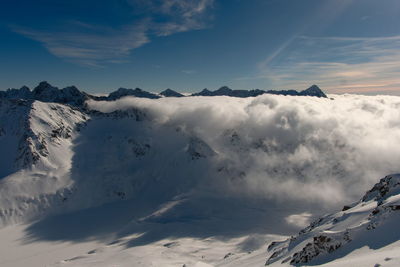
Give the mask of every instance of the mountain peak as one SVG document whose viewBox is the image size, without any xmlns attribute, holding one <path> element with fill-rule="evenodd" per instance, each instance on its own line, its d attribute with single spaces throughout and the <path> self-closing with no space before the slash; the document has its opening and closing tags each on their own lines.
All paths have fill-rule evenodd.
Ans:
<svg viewBox="0 0 400 267">
<path fill-rule="evenodd" d="M 51 84 L 46 81 L 42 81 L 38 84 L 39 85 L 35 87 L 35 89 L 38 88 L 46 88 L 53 87 Z"/>
<path fill-rule="evenodd" d="M 314 84 L 307 89 L 300 92 L 299 95 L 302 95 L 313 96 L 327 98 L 326 94 L 316 85 Z"/>
<path fill-rule="evenodd" d="M 212 96 L 213 94 L 214 93 L 206 88 L 203 89 L 203 90 L 197 93 L 193 93 L 192 96 Z"/>
<path fill-rule="evenodd" d="M 32 92 L 33 92 L 34 95 L 49 94 L 54 94 L 59 91 L 57 87 L 54 87 L 46 81 L 43 81 L 39 83 L 39 85 L 34 88 Z"/>
<path fill-rule="evenodd" d="M 164 96 L 165 97 L 181 97 L 185 96 L 181 94 L 169 88 L 165 90 L 160 93 L 160 95 Z"/>
<path fill-rule="evenodd" d="M 231 95 L 233 91 L 232 89 L 231 89 L 227 86 L 223 86 L 218 89 L 219 90 L 214 91 L 214 94 L 217 95 Z"/>
<path fill-rule="evenodd" d="M 30 93 L 30 88 L 24 85 L 25 86 L 23 86 L 18 90 L 22 91 L 26 91 L 25 92 L 29 91 Z"/>
</svg>

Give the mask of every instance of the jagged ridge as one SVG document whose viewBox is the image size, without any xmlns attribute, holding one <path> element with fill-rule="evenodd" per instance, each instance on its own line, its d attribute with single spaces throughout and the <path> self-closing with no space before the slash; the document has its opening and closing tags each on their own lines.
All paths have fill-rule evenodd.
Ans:
<svg viewBox="0 0 400 267">
<path fill-rule="evenodd" d="M 371 235 L 370 231 L 381 227 L 391 220 L 396 220 L 394 212 L 400 211 L 400 174 L 395 174 L 384 177 L 356 203 L 344 207 L 340 212 L 324 216 L 313 222 L 307 227 L 300 231 L 298 235 L 281 242 L 274 242 L 269 245 L 268 250 L 273 254 L 266 260 L 266 266 L 280 260 L 284 263 L 289 262 L 294 265 L 308 263 L 324 255 L 333 253 L 337 250 L 342 249 L 348 244 L 357 241 L 362 236 Z M 389 232 L 395 233 L 397 229 L 388 229 Z"/>
<path fill-rule="evenodd" d="M 157 99 L 161 97 L 185 97 L 184 95 L 170 89 L 163 90 L 159 95 L 145 91 L 139 88 L 132 89 L 120 88 L 106 96 L 95 96 L 84 92 L 73 86 L 60 89 L 51 85 L 47 82 L 43 81 L 31 91 L 28 87 L 24 86 L 19 89 L 9 89 L 5 91 L 0 91 L 0 98 L 13 99 L 38 100 L 44 102 L 51 102 L 83 107 L 85 102 L 90 99 L 101 101 L 113 101 L 126 96 L 132 96 L 142 98 Z M 250 90 L 233 90 L 226 86 L 224 86 L 214 91 L 210 91 L 207 89 L 202 90 L 201 92 L 195 93 L 189 96 L 226 96 L 246 98 L 247 97 L 255 97 L 264 94 L 286 95 L 297 96 L 304 96 L 327 97 L 319 87 L 314 85 L 309 88 L 300 92 L 293 90 L 284 90 L 278 91 L 270 90 L 266 91 L 258 89 Z"/>
</svg>

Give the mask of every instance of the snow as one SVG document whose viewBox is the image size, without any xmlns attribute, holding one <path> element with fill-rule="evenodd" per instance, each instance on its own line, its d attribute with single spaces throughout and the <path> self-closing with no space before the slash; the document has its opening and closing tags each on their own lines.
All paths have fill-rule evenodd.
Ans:
<svg viewBox="0 0 400 267">
<path fill-rule="evenodd" d="M 343 95 L 329 95 L 335 99 L 296 96 L 263 95 L 244 99 L 224 96 L 208 97 L 166 97 L 158 99 L 127 97 L 114 101 L 88 101 L 86 109 L 62 104 L 0 99 L 0 174 L 0 219 L 3 226 L 0 230 L 0 266 L 7 266 L 169 266 L 262 266 L 275 251 L 266 249 L 273 240 L 286 240 L 313 221 L 318 220 L 292 241 L 282 241 L 276 248 L 282 249 L 279 260 L 270 263 L 278 267 L 284 259 L 301 250 L 317 236 L 327 236 L 333 239 L 327 243 L 323 237 L 310 251 L 340 244 L 340 249 L 313 258 L 312 265 L 342 266 L 348 263 L 358 266 L 379 264 L 393 266 L 399 263 L 399 236 L 396 226 L 398 211 L 392 208 L 400 202 L 399 176 L 392 176 L 373 188 L 378 177 L 398 171 L 400 152 L 392 148 L 400 144 L 400 98 L 383 96 L 371 97 Z M 317 217 L 329 212 L 336 212 L 325 216 L 320 222 Z M 359 201 L 354 202 L 371 187 L 370 191 Z M 346 210 L 339 211 L 343 205 L 352 202 Z"/>
<path fill-rule="evenodd" d="M 395 248 L 399 250 L 397 243 L 399 242 L 400 234 L 396 226 L 400 218 L 399 207 L 392 204 L 397 202 L 399 196 L 398 191 L 400 175 L 389 175 L 382 179 L 353 207 L 337 213 L 325 216 L 310 224 L 310 226 L 300 231 L 298 235 L 289 239 L 282 243 L 278 243 L 271 245 L 270 250 L 272 252 L 270 257 L 267 261 L 268 265 L 278 262 L 283 263 L 289 262 L 293 264 L 305 263 L 320 264 L 331 262 L 335 260 L 357 252 L 359 249 L 367 246 L 374 250 L 368 253 L 373 254 L 382 252 L 382 248 Z M 395 262 L 399 262 L 398 257 L 395 257 Z"/>
</svg>

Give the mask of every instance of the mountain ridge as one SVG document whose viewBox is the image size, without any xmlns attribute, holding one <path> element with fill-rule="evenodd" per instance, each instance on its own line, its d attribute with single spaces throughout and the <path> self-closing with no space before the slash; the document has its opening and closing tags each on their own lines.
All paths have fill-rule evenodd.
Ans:
<svg viewBox="0 0 400 267">
<path fill-rule="evenodd" d="M 46 81 L 42 81 L 32 90 L 26 86 L 23 86 L 19 89 L 10 88 L 5 91 L 0 91 L 0 98 L 13 99 L 38 100 L 44 102 L 51 102 L 76 106 L 83 106 L 85 102 L 90 99 L 98 101 L 114 101 L 123 97 L 132 96 L 141 98 L 156 99 L 163 97 L 179 97 L 202 96 L 226 96 L 243 98 L 254 97 L 264 94 L 268 94 L 296 96 L 311 96 L 325 98 L 327 97 L 323 91 L 316 85 L 313 85 L 309 88 L 299 92 L 295 90 L 270 90 L 266 91 L 258 89 L 246 90 L 233 90 L 226 86 L 224 86 L 214 91 L 203 89 L 202 91 L 186 96 L 169 88 L 157 94 L 146 91 L 139 88 L 132 89 L 120 88 L 110 93 L 106 96 L 98 96 L 92 95 L 80 90 L 74 86 L 70 86 L 60 89 L 57 87 L 53 86 Z"/>
<path fill-rule="evenodd" d="M 368 191 L 364 195 L 359 201 L 344 207 L 341 211 L 321 217 L 302 230 L 296 235 L 284 241 L 273 242 L 269 245 L 268 250 L 272 254 L 267 260 L 265 265 L 270 265 L 281 261 L 282 264 L 289 263 L 292 265 L 309 264 L 314 262 L 323 263 L 325 258 L 329 258 L 330 254 L 345 253 L 349 253 L 354 250 L 354 247 L 363 246 L 366 238 L 373 244 L 386 243 L 390 244 L 396 230 L 392 229 L 400 214 L 400 174 L 392 174 L 383 178 Z M 378 236 L 375 232 L 379 232 Z"/>
</svg>

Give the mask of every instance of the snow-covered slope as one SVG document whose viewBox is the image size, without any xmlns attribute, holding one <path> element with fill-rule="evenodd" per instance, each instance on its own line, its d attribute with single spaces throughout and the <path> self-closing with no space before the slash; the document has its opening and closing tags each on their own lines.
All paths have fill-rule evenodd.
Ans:
<svg viewBox="0 0 400 267">
<path fill-rule="evenodd" d="M 376 250 L 383 247 L 391 245 L 396 242 L 400 241 L 400 232 L 398 229 L 398 225 L 400 218 L 400 174 L 387 176 L 379 181 L 372 189 L 365 194 L 361 200 L 349 206 L 345 206 L 340 212 L 324 216 L 313 222 L 306 228 L 300 231 L 297 236 L 293 236 L 285 241 L 271 243 L 268 249 L 272 254 L 265 264 L 269 265 L 275 262 L 288 263 L 295 265 L 308 263 L 317 264 L 326 263 L 332 260 L 343 257 L 348 254 L 359 248 L 367 246 Z M 400 254 L 394 254 L 395 258 L 389 258 L 399 264 L 400 262 Z M 400 252 L 400 247 L 397 245 L 397 251 Z"/>
<path fill-rule="evenodd" d="M 77 110 L 65 105 L 35 101 L 0 99 L 0 127 L 1 131 L 0 142 L 2 148 L 0 152 L 1 157 L 0 166 L 1 173 L 0 188 L 0 223 L 3 224 L 18 221 L 23 218 L 27 219 L 36 217 L 54 205 L 62 202 L 67 193 L 68 186 L 71 182 L 69 175 L 72 157 L 72 141 L 81 127 L 87 121 L 88 116 Z"/>
<path fill-rule="evenodd" d="M 145 221 L 136 221 L 125 225 L 125 234 L 102 244 L 92 244 L 92 249 L 82 249 L 76 254 L 72 254 L 50 266 L 108 266 L 112 265 L 123 266 L 218 266 L 232 267 L 237 266 L 245 267 L 264 266 L 266 255 L 268 255 L 266 265 L 271 266 L 307 266 L 398 266 L 400 262 L 400 232 L 398 228 L 398 222 L 400 218 L 400 175 L 389 175 L 382 179 L 359 201 L 349 206 L 345 206 L 342 211 L 322 217 L 303 229 L 297 236 L 293 236 L 285 241 L 269 242 L 278 236 L 263 234 L 252 234 L 234 238 L 221 238 L 217 236 L 202 238 L 167 236 L 162 239 L 144 243 L 140 241 L 145 233 L 127 234 L 132 227 L 145 223 Z M 157 225 L 164 231 L 187 226 L 183 223 L 178 224 L 170 222 L 167 228 L 163 224 Z M 165 205 L 164 209 L 170 208 Z"/>
</svg>

